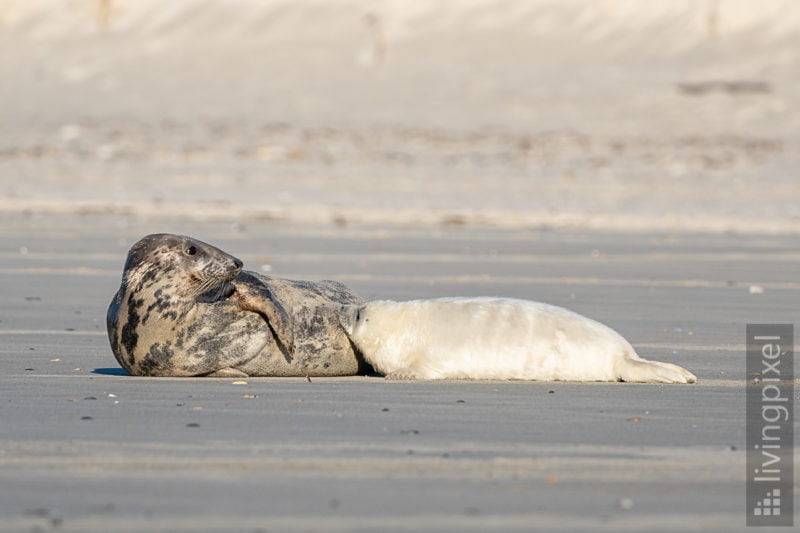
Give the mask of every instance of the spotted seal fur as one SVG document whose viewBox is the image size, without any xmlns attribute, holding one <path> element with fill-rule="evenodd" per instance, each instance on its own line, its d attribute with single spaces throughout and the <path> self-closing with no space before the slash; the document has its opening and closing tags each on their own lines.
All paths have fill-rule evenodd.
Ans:
<svg viewBox="0 0 800 533">
<path fill-rule="evenodd" d="M 274 278 L 242 269 L 242 261 L 213 246 L 190 237 L 168 234 L 153 234 L 145 237 L 132 246 L 126 259 L 120 288 L 112 300 L 107 313 L 107 329 L 112 350 L 119 363 L 129 374 L 143 376 L 324 376 L 353 375 L 362 371 L 363 359 L 357 354 L 340 325 L 337 311 L 342 305 L 363 303 L 362 299 L 344 285 L 334 281 L 314 282 Z"/>
</svg>

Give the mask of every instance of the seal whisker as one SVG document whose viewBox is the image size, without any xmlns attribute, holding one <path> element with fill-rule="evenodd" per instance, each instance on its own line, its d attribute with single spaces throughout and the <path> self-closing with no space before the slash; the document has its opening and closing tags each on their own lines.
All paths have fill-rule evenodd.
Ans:
<svg viewBox="0 0 800 533">
<path fill-rule="evenodd" d="M 235 290 L 234 284 L 228 281 L 223 281 L 220 285 L 201 292 L 196 297 L 196 301 L 204 303 L 211 303 L 226 299 L 227 298 L 232 295 Z"/>
<path fill-rule="evenodd" d="M 216 276 L 210 276 L 201 280 L 200 284 L 195 287 L 191 292 L 191 296 L 194 298 L 197 298 L 218 288 L 224 285 L 225 281 Z"/>
</svg>

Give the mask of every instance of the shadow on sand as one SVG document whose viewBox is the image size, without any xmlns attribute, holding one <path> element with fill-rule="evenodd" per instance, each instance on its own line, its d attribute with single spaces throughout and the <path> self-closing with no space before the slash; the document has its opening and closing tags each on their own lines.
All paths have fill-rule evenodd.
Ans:
<svg viewBox="0 0 800 533">
<path fill-rule="evenodd" d="M 92 372 L 93 374 L 97 374 L 111 376 L 130 376 L 124 369 L 118 367 L 116 368 L 95 368 Z"/>
</svg>

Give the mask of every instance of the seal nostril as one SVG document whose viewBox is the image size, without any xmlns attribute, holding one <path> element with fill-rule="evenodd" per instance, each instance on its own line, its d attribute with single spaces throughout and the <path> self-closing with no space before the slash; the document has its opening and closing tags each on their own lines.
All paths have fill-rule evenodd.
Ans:
<svg viewBox="0 0 800 533">
<path fill-rule="evenodd" d="M 235 268 L 239 269 L 243 267 L 243 263 L 242 261 L 238 259 L 234 259 L 234 262 Z"/>
</svg>

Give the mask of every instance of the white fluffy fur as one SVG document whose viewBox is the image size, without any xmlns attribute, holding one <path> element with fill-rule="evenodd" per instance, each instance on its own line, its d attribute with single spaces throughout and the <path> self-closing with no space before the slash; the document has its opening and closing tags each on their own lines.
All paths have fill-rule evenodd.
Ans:
<svg viewBox="0 0 800 533">
<path fill-rule="evenodd" d="M 391 379 L 460 379 L 610 381 L 692 383 L 697 380 L 693 374 L 676 365 L 642 359 L 622 336 L 607 326 L 563 308 L 542 303 L 515 299 L 489 298 L 450 298 L 401 302 L 379 301 L 342 308 L 340 320 L 349 337 L 376 370 Z"/>
</svg>

